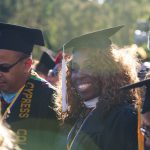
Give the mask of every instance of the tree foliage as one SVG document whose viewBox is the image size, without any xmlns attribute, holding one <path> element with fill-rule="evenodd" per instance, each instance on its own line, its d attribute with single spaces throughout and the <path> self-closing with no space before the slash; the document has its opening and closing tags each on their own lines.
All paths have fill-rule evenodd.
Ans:
<svg viewBox="0 0 150 150">
<path fill-rule="evenodd" d="M 43 31 L 47 45 L 47 47 L 51 48 L 54 50 L 60 49 L 63 44 L 74 37 L 85 33 L 90 32 L 104 28 L 120 25 L 124 24 L 125 26 L 121 31 L 114 36 L 112 40 L 116 43 L 120 45 L 128 45 L 134 43 L 134 37 L 133 35 L 136 28 L 136 23 L 138 19 L 148 19 L 150 13 L 149 4 L 149 0 L 133 0 L 135 1 L 127 0 L 105 0 L 103 4 L 100 4 L 95 0 L 44 0 L 4 0 L 0 2 L 0 20 L 6 22 L 18 24 L 33 27 L 41 28 Z"/>
</svg>

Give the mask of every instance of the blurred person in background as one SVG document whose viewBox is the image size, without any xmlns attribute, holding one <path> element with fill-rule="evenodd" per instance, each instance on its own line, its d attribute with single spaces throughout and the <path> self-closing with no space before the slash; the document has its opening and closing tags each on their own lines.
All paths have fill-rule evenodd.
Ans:
<svg viewBox="0 0 150 150">
<path fill-rule="evenodd" d="M 146 75 L 145 73 L 145 79 L 144 79 L 139 82 L 124 86 L 123 88 L 127 90 L 133 90 L 135 88 L 139 88 L 139 87 L 144 90 L 143 103 L 141 105 L 141 115 L 140 130 L 143 135 L 144 135 L 143 140 L 141 143 L 144 145 L 142 146 L 144 150 L 150 150 L 150 74 L 148 71 Z"/>
<path fill-rule="evenodd" d="M 55 66 L 54 58 L 51 57 L 53 56 L 50 56 L 47 52 L 43 52 L 41 57 L 39 61 L 36 65 L 35 68 L 35 70 L 38 74 L 39 75 L 46 80 L 48 79 L 48 74 L 49 70 L 53 69 Z"/>
<path fill-rule="evenodd" d="M 58 53 L 55 58 L 55 67 L 54 68 L 49 70 L 48 74 L 47 81 L 49 81 L 52 85 L 57 86 L 57 84 L 59 80 L 59 73 L 61 69 L 62 63 L 62 51 L 58 52 Z"/>
<path fill-rule="evenodd" d="M 141 132 L 144 134 L 145 138 L 145 142 L 146 150 L 150 150 L 150 81 L 147 85 L 146 93 L 144 102 L 142 112 L 142 119 L 141 128 Z"/>
</svg>

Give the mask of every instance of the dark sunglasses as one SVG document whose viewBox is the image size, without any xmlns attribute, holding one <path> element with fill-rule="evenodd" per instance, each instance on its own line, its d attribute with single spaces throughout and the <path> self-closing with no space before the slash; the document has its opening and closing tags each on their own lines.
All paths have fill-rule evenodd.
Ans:
<svg viewBox="0 0 150 150">
<path fill-rule="evenodd" d="M 27 57 L 22 57 L 19 59 L 14 63 L 10 65 L 9 64 L 5 65 L 4 64 L 0 65 L 0 72 L 4 72 L 5 73 L 9 72 L 11 68 L 12 68 L 16 65 L 21 61 Z"/>
</svg>

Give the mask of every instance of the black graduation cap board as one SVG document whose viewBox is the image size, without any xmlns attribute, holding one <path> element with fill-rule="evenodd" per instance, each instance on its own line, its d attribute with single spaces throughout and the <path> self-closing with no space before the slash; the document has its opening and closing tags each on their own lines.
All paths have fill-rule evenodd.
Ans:
<svg viewBox="0 0 150 150">
<path fill-rule="evenodd" d="M 30 28 L 17 25 L 2 23 L 0 23 L 0 49 L 5 49 L 9 50 L 16 51 L 24 53 L 28 55 L 30 55 L 33 49 L 33 46 L 36 45 L 44 46 L 44 41 L 42 33 L 42 31 L 38 29 Z"/>
<path fill-rule="evenodd" d="M 111 28 L 101 30 L 90 33 L 85 34 L 72 39 L 73 40 L 71 40 L 64 44 L 64 45 L 65 52 L 69 52 L 66 50 L 69 48 L 81 49 L 79 48 L 105 48 L 110 46 L 111 44 L 111 40 L 108 38 L 110 37 L 123 27 L 123 25 L 119 26 L 118 26 Z"/>
<path fill-rule="evenodd" d="M 132 84 L 126 85 L 120 88 L 121 89 L 128 89 L 126 90 L 136 88 L 144 86 L 150 85 L 150 78 L 148 79 L 146 79 L 136 83 Z"/>
</svg>

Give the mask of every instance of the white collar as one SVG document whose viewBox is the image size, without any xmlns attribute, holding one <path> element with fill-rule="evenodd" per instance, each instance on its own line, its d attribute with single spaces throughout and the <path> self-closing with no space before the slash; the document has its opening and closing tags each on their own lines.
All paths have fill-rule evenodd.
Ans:
<svg viewBox="0 0 150 150">
<path fill-rule="evenodd" d="M 87 109 L 88 108 L 95 108 L 98 101 L 98 98 L 100 97 L 96 97 L 96 98 L 91 99 L 87 101 L 84 101 L 84 103 Z"/>
</svg>

